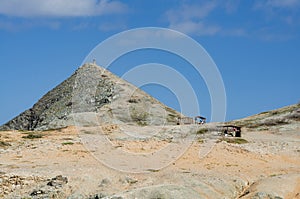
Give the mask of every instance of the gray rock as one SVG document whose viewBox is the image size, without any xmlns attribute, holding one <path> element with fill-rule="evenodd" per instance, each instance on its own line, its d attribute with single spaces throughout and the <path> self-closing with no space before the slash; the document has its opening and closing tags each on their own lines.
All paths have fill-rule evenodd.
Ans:
<svg viewBox="0 0 300 199">
<path fill-rule="evenodd" d="M 155 186 L 138 189 L 115 196 L 113 197 L 119 197 L 129 199 L 141 198 L 146 199 L 188 199 L 199 199 L 204 198 L 206 197 L 201 197 L 197 192 L 193 190 L 188 188 L 175 185 L 163 185 L 159 186 Z M 110 197 L 110 199 L 114 198 Z"/>
<path fill-rule="evenodd" d="M 138 182 L 138 180 L 134 179 L 134 178 L 126 176 L 125 178 L 125 182 L 129 184 L 133 184 Z"/>
<path fill-rule="evenodd" d="M 99 186 L 102 187 L 109 185 L 111 183 L 109 179 L 105 178 L 103 179 L 102 179 Z"/>
<path fill-rule="evenodd" d="M 256 199 L 267 199 L 265 198 L 270 199 L 283 199 L 283 198 L 278 196 L 274 196 L 274 195 L 262 192 L 259 192 L 257 193 L 251 198 Z"/>
<path fill-rule="evenodd" d="M 59 175 L 55 177 L 50 180 L 47 184 L 48 186 L 61 187 L 65 184 L 69 183 L 68 182 L 68 181 L 67 177 L 63 177 L 62 175 Z"/>
<path fill-rule="evenodd" d="M 30 194 L 30 196 L 36 196 L 40 195 L 45 194 L 45 191 L 43 190 L 33 190 Z"/>
</svg>

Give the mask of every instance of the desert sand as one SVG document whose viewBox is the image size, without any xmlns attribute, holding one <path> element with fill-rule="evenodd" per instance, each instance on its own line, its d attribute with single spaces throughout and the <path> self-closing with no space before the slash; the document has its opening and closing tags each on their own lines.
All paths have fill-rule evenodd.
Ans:
<svg viewBox="0 0 300 199">
<path fill-rule="evenodd" d="M 84 144 L 81 133 L 84 128 L 68 127 L 62 129 L 36 132 L 16 131 L 4 131 L 0 132 L 1 145 L 0 150 L 0 198 L 7 198 L 292 198 L 300 198 L 300 127 L 298 123 L 294 123 L 266 130 L 243 129 L 242 137 L 247 143 L 238 144 L 235 138 L 228 138 L 218 134 L 212 130 L 196 134 L 193 141 L 184 154 L 164 168 L 150 170 L 138 173 L 130 172 L 123 172 L 105 165 L 95 157 L 95 152 Z M 102 133 L 110 140 L 113 147 L 128 153 L 150 153 L 161 149 L 170 142 L 166 139 L 157 139 L 153 138 L 141 140 L 137 139 L 133 140 L 125 139 L 121 132 L 125 129 L 136 129 L 147 131 L 147 128 L 122 125 L 106 126 L 99 127 L 103 129 Z M 189 128 L 193 129 L 208 128 L 218 124 L 206 124 L 201 126 L 193 125 L 186 125 L 182 128 Z M 181 127 L 166 126 L 161 128 L 180 129 Z M 92 129 L 85 129 L 84 133 L 88 132 L 92 133 Z M 25 138 L 29 135 L 33 136 Z"/>
</svg>

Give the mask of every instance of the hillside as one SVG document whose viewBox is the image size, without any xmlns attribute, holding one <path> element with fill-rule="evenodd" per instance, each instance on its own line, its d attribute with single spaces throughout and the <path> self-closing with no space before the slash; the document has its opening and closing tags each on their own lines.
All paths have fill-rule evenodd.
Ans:
<svg viewBox="0 0 300 199">
<path fill-rule="evenodd" d="M 0 127 L 3 130 L 42 130 L 57 129 L 74 125 L 90 126 L 106 123 L 121 123 L 147 125 L 176 124 L 178 118 L 181 114 L 166 106 L 136 87 L 97 65 L 91 63 L 87 63 L 74 72 L 75 73 L 41 98 L 34 106 Z"/>
<path fill-rule="evenodd" d="M 275 129 L 279 126 L 283 127 L 286 125 L 293 126 L 293 124 L 297 125 L 300 121 L 300 103 L 288 106 L 275 110 L 268 111 L 264 112 L 248 117 L 242 119 L 229 122 L 229 124 L 233 124 L 241 126 L 246 128 L 258 130 L 264 130 Z"/>
</svg>

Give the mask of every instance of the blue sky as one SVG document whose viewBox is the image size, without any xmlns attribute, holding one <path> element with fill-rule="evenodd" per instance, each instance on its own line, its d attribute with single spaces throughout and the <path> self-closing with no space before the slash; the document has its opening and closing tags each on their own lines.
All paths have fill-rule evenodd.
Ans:
<svg viewBox="0 0 300 199">
<path fill-rule="evenodd" d="M 72 74 L 76 70 L 87 55 L 97 44 L 115 34 L 128 29 L 144 27 L 161 27 L 175 29 L 188 35 L 201 44 L 211 56 L 218 67 L 223 79 L 227 96 L 227 120 L 240 118 L 264 111 L 281 107 L 299 102 L 300 68 L 300 0 L 255 0 L 251 1 L 233 0 L 192 1 L 186 0 L 179 1 L 173 0 L 152 1 L 140 0 L 123 1 L 89 0 L 0 0 L 0 66 L 1 83 L 0 124 L 4 123 L 30 107 L 46 93 Z M 164 52 L 148 51 L 130 53 L 113 63 L 110 70 L 121 76 L 128 70 L 138 64 L 154 62 L 166 64 L 178 70 L 178 65 L 187 65 L 184 70 L 179 71 L 190 81 L 197 93 L 200 103 L 201 114 L 210 118 L 210 103 L 209 94 L 202 78 L 194 75 L 193 71 L 184 60 Z M 147 85 L 142 88 L 169 106 L 179 109 L 178 102 L 175 97 L 168 89 L 153 85 Z M 101 65 L 101 59 L 96 62 Z"/>
</svg>

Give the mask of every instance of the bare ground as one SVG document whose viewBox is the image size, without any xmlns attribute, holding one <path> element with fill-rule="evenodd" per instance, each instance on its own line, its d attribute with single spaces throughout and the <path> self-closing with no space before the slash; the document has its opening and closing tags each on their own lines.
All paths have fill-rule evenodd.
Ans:
<svg viewBox="0 0 300 199">
<path fill-rule="evenodd" d="M 58 130 L 40 132 L 0 131 L 0 198 L 99 198 L 104 197 L 111 198 L 115 197 L 130 198 L 276 198 L 300 198 L 300 128 L 298 124 L 289 127 L 266 131 L 252 131 L 244 130 L 242 136 L 249 143 L 241 144 L 233 143 L 222 141 L 222 136 L 211 136 L 209 132 L 196 137 L 186 152 L 165 168 L 149 170 L 142 173 L 121 172 L 106 165 L 95 157 L 95 151 L 83 144 L 81 132 L 76 127 L 70 127 Z M 169 143 L 171 139 L 128 139 L 121 132 L 125 130 L 130 131 L 142 130 L 146 134 L 150 127 L 120 126 L 116 125 L 112 126 L 102 126 L 102 130 L 116 150 L 120 150 L 130 153 L 140 153 L 149 154 L 162 149 Z M 179 127 L 166 126 L 164 130 L 177 133 Z M 93 130 L 86 128 L 84 132 L 93 134 Z M 34 134 L 38 138 L 30 137 L 23 137 Z M 67 176 L 67 182 L 62 179 Z"/>
</svg>

